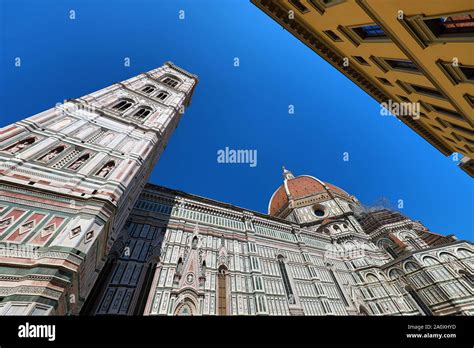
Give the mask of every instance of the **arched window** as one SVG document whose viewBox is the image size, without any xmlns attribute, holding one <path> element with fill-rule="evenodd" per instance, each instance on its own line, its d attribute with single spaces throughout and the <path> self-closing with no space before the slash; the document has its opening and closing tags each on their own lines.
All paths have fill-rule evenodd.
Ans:
<svg viewBox="0 0 474 348">
<path fill-rule="evenodd" d="M 179 83 L 179 79 L 170 76 L 166 76 L 166 77 L 162 79 L 162 82 L 167 85 L 171 87 L 176 87 Z"/>
<path fill-rule="evenodd" d="M 134 113 L 132 117 L 142 119 L 146 118 L 147 116 L 151 114 L 151 110 L 150 109 L 145 107 L 141 107 Z"/>
<path fill-rule="evenodd" d="M 157 99 L 161 100 L 165 100 L 168 96 L 169 94 L 165 91 L 160 91 L 156 96 Z"/>
<path fill-rule="evenodd" d="M 284 286 L 288 301 L 291 304 L 295 304 L 295 300 L 289 277 L 287 273 L 286 266 L 284 261 L 284 257 L 280 254 L 278 257 L 278 263 L 281 274 L 283 280 Z"/>
<path fill-rule="evenodd" d="M 37 140 L 33 137 L 30 137 L 19 141 L 12 145 L 8 147 L 1 151 L 5 151 L 11 154 L 15 154 L 21 151 L 25 148 L 29 146 L 35 142 Z"/>
<path fill-rule="evenodd" d="M 467 249 L 466 249 L 460 248 L 462 249 L 458 249 L 457 252 L 459 258 L 463 258 L 472 257 L 474 254 L 473 252 Z"/>
<path fill-rule="evenodd" d="M 413 250 L 419 250 L 421 249 L 417 242 L 411 237 L 407 237 L 406 236 L 405 241 Z"/>
<path fill-rule="evenodd" d="M 433 257 L 428 256 L 424 258 L 423 259 L 423 263 L 428 266 L 432 266 L 440 264 L 439 263 L 439 261 Z"/>
<path fill-rule="evenodd" d="M 112 107 L 114 109 L 122 112 L 130 108 L 133 104 L 130 100 L 121 100 Z"/>
<path fill-rule="evenodd" d="M 384 239 L 379 242 L 380 244 L 378 245 L 388 252 L 393 259 L 396 259 L 398 256 L 394 248 L 394 243 L 386 239 Z"/>
<path fill-rule="evenodd" d="M 50 151 L 44 155 L 39 159 L 42 162 L 47 163 L 49 162 L 58 156 L 65 148 L 64 146 L 59 146 L 54 149 Z"/>
<path fill-rule="evenodd" d="M 407 273 L 415 272 L 415 271 L 419 269 L 419 267 L 413 262 L 406 262 L 404 266 Z"/>
<path fill-rule="evenodd" d="M 70 165 L 68 167 L 69 169 L 74 170 L 78 170 L 90 157 L 90 155 L 88 154 L 84 154 L 86 155 L 83 155 L 76 160 Z"/>
<path fill-rule="evenodd" d="M 149 94 L 156 90 L 156 88 L 154 86 L 148 85 L 146 86 L 141 90 L 145 93 Z"/>
<path fill-rule="evenodd" d="M 227 315 L 227 287 L 228 275 L 228 271 L 226 267 L 222 265 L 222 266 L 219 267 L 218 272 L 218 315 Z"/>
</svg>

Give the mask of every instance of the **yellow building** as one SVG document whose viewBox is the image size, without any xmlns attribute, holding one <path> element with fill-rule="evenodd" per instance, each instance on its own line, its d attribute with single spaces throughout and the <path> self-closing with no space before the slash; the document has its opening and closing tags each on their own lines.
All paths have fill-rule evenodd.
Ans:
<svg viewBox="0 0 474 348">
<path fill-rule="evenodd" d="M 396 106 L 390 110 L 401 120 L 445 155 L 459 153 L 464 156 L 459 162 L 459 166 L 470 175 L 474 175 L 474 2 L 469 0 L 258 0 L 250 0 L 257 6 L 379 102 L 384 105 Z M 411 110 L 407 115 L 407 108 Z"/>
</svg>

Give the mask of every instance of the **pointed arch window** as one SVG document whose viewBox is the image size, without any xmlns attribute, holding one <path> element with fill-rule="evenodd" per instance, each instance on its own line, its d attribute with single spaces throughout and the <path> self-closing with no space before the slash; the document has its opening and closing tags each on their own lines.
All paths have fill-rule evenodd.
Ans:
<svg viewBox="0 0 474 348">
<path fill-rule="evenodd" d="M 163 101 L 164 100 L 169 96 L 169 93 L 165 91 L 160 91 L 156 96 L 156 98 Z"/>
<path fill-rule="evenodd" d="M 122 112 L 130 108 L 133 104 L 130 100 L 121 100 L 112 107 L 114 109 L 118 111 Z"/>
<path fill-rule="evenodd" d="M 417 242 L 411 237 L 406 237 L 405 242 L 414 250 L 419 250 L 421 249 Z"/>
<path fill-rule="evenodd" d="M 149 94 L 155 91 L 157 89 L 154 86 L 148 85 L 146 86 L 141 90 L 145 93 Z"/>
<path fill-rule="evenodd" d="M 278 264 L 283 281 L 285 290 L 289 304 L 295 304 L 295 300 L 289 277 L 287 272 L 286 267 L 284 260 L 284 256 L 280 255 L 278 257 Z"/>
<path fill-rule="evenodd" d="M 151 114 L 151 110 L 150 109 L 145 107 L 141 107 L 134 113 L 132 117 L 140 119 L 144 119 Z"/>
<path fill-rule="evenodd" d="M 229 273 L 227 268 L 224 266 L 220 266 L 218 270 L 218 315 L 227 315 L 227 286 Z"/>
<path fill-rule="evenodd" d="M 178 86 L 179 82 L 180 81 L 176 78 L 171 76 L 166 76 L 162 81 L 163 83 L 171 87 L 175 87 Z"/>
</svg>

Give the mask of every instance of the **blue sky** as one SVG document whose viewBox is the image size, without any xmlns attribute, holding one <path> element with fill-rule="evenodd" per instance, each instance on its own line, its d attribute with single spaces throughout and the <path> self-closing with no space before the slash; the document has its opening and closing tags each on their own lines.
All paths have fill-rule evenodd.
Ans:
<svg viewBox="0 0 474 348">
<path fill-rule="evenodd" d="M 199 76 L 200 80 L 191 104 L 152 175 L 150 182 L 266 213 L 270 196 L 282 182 L 281 166 L 285 164 L 295 175 L 308 174 L 337 185 L 355 196 L 365 204 L 372 205 L 384 196 L 396 207 L 398 200 L 403 199 L 402 213 L 422 222 L 433 231 L 471 240 L 474 229 L 474 189 L 470 178 L 458 168 L 452 158 L 443 155 L 397 119 L 380 116 L 380 106 L 360 89 L 267 16 L 246 0 L 183 0 L 49 1 L 1 0 L 0 5 L 0 127 L 42 111 L 67 98 L 75 98 L 157 67 L 169 60 Z M 257 166 L 253 168 L 246 164 L 222 164 L 217 162 L 217 151 L 225 148 L 257 150 Z M 131 58 L 131 67 L 124 67 L 124 57 Z M 75 10 L 76 20 L 69 20 L 69 10 Z M 21 68 L 14 66 L 16 56 L 21 58 Z M 179 10 L 184 10 L 185 20 L 179 19 Z M 343 152 L 349 153 L 349 161 L 343 161 Z M 236 56 L 240 61 L 240 67 L 233 67 Z M 289 105 L 294 105 L 294 114 L 288 114 Z"/>
</svg>

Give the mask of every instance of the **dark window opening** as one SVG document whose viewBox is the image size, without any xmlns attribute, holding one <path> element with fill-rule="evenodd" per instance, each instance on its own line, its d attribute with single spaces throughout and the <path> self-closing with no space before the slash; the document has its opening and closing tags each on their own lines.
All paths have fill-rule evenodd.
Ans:
<svg viewBox="0 0 474 348">
<path fill-rule="evenodd" d="M 309 12 L 309 9 L 300 1 L 302 0 L 290 0 L 290 3 L 297 8 L 300 12 L 305 13 Z"/>
<path fill-rule="evenodd" d="M 323 32 L 334 41 L 339 42 L 343 40 L 335 33 L 331 30 L 327 30 L 323 31 Z"/>
<path fill-rule="evenodd" d="M 412 72 L 418 72 L 419 70 L 417 66 L 411 61 L 410 60 L 392 59 L 385 59 L 385 61 L 391 68 L 404 70 Z"/>
<path fill-rule="evenodd" d="M 387 79 L 379 77 L 376 77 L 379 81 L 385 85 L 392 86 L 393 86 Z"/>
<path fill-rule="evenodd" d="M 278 263 L 279 267 L 282 277 L 286 294 L 287 296 L 288 301 L 291 305 L 295 303 L 294 295 L 292 290 L 290 281 L 287 273 L 285 264 L 282 256 L 278 256 Z"/>
<path fill-rule="evenodd" d="M 441 17 L 430 19 L 425 20 L 425 23 L 431 31 L 436 37 L 449 36 L 470 37 L 474 35 L 474 18 L 473 14 L 466 14 L 462 15 L 455 15 L 447 17 Z"/>
<path fill-rule="evenodd" d="M 156 98 L 161 100 L 165 100 L 168 96 L 168 93 L 164 91 L 160 91 L 157 95 Z"/>
<path fill-rule="evenodd" d="M 375 25 L 369 25 L 353 28 L 353 30 L 360 38 L 365 39 L 372 39 L 387 38 L 387 36 L 383 29 L 378 25 L 373 24 Z"/>
<path fill-rule="evenodd" d="M 410 99 L 404 96 L 397 95 L 398 99 L 399 98 L 404 102 L 410 102 Z"/>
<path fill-rule="evenodd" d="M 146 87 L 142 89 L 142 91 L 148 94 L 153 92 L 156 89 L 152 86 L 146 86 Z"/>
<path fill-rule="evenodd" d="M 113 109 L 115 109 L 119 111 L 124 111 L 131 107 L 132 105 L 132 103 L 128 101 L 124 100 L 122 101 L 121 101 L 115 105 L 114 104 Z"/>
<path fill-rule="evenodd" d="M 146 117 L 151 113 L 151 110 L 146 108 L 140 108 L 133 116 L 133 117 L 138 118 L 144 119 Z"/>
<path fill-rule="evenodd" d="M 424 94 L 432 96 L 444 98 L 443 94 L 441 93 L 437 90 L 432 88 L 421 86 L 415 85 L 411 85 L 412 88 L 418 93 Z"/>
<path fill-rule="evenodd" d="M 474 67 L 470 66 L 461 66 L 460 64 L 459 68 L 463 74 L 466 78 L 466 79 L 470 81 L 474 81 Z"/>
<path fill-rule="evenodd" d="M 458 113 L 452 110 L 446 109 L 442 107 L 435 105 L 431 105 L 434 110 L 440 113 L 442 113 L 459 119 L 463 119 L 463 117 Z"/>
<path fill-rule="evenodd" d="M 359 64 L 364 65 L 370 66 L 369 64 L 363 57 L 359 56 L 353 56 L 353 57 Z"/>
<path fill-rule="evenodd" d="M 178 85 L 178 81 L 170 77 L 165 77 L 167 78 L 164 78 L 162 82 L 167 85 L 172 87 L 176 87 Z"/>
</svg>

